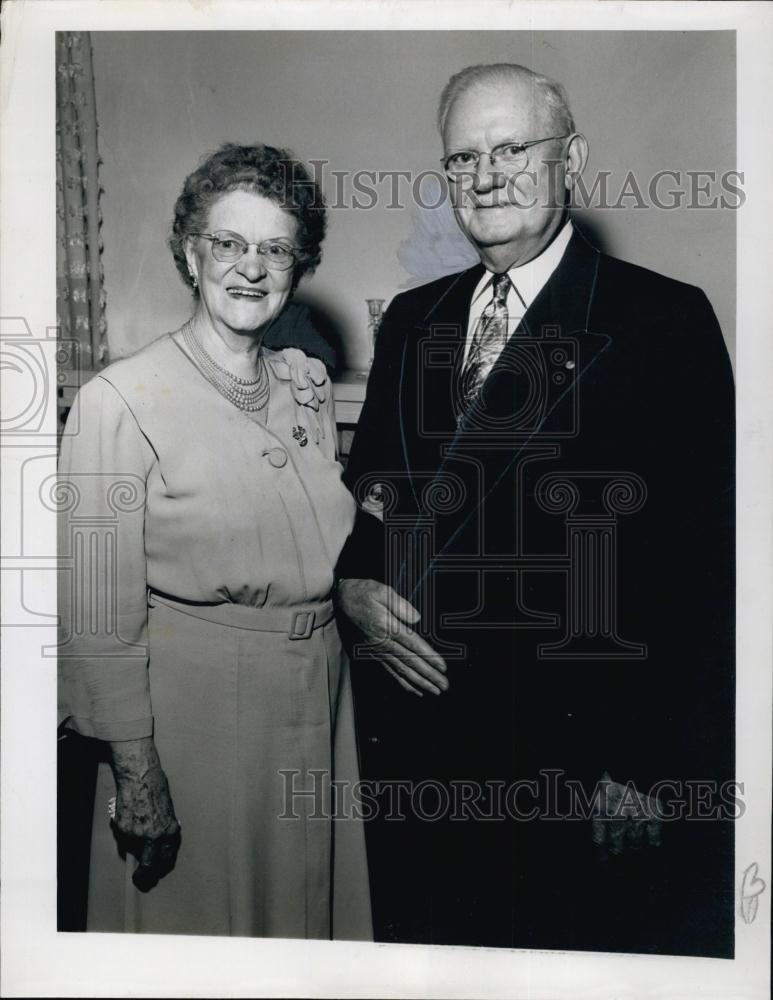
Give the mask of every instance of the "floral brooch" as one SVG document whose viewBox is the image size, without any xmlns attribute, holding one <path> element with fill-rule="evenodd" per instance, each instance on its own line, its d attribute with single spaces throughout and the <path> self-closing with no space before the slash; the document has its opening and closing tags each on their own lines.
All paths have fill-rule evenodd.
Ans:
<svg viewBox="0 0 773 1000">
<path fill-rule="evenodd" d="M 324 422 L 320 417 L 321 406 L 327 401 L 329 390 L 329 381 L 324 363 L 316 358 L 311 358 L 298 348 L 284 348 L 279 355 L 269 361 L 274 374 L 280 381 L 288 383 L 297 408 L 301 408 L 299 415 L 305 416 L 309 430 L 318 445 L 320 438 L 326 437 Z M 298 425 L 292 429 L 293 436 L 301 446 L 305 446 L 307 439 L 300 419 Z"/>
</svg>

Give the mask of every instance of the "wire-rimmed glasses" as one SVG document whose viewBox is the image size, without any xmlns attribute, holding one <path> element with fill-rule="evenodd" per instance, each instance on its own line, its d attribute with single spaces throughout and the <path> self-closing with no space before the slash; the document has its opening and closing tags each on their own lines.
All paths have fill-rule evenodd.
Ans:
<svg viewBox="0 0 773 1000">
<path fill-rule="evenodd" d="M 210 241 L 212 256 L 220 262 L 231 263 L 238 261 L 246 254 L 250 246 L 255 246 L 266 267 L 278 270 L 286 270 L 292 267 L 301 255 L 301 251 L 282 240 L 271 239 L 256 243 L 250 243 L 238 234 L 228 231 L 217 231 L 213 233 L 190 233 L 189 235 L 203 238 Z"/>
<path fill-rule="evenodd" d="M 567 138 L 569 134 L 564 134 L 520 142 L 508 141 L 497 145 L 490 150 L 460 150 L 445 155 L 441 160 L 446 174 L 452 181 L 477 173 L 481 155 L 487 155 L 493 168 L 498 167 L 508 174 L 520 173 L 528 164 L 528 148 L 549 141 Z"/>
</svg>

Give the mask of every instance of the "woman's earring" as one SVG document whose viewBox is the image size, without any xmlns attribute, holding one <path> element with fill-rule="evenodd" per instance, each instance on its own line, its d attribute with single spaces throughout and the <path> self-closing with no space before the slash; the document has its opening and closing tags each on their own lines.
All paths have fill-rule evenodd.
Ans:
<svg viewBox="0 0 773 1000">
<path fill-rule="evenodd" d="M 198 284 L 197 279 L 192 269 L 193 268 L 189 268 L 189 274 L 192 284 L 194 290 L 196 289 Z"/>
</svg>

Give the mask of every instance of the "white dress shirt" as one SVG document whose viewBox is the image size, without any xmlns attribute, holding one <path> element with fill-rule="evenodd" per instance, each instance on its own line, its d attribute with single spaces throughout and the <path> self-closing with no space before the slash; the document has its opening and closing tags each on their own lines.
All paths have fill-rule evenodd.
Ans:
<svg viewBox="0 0 773 1000">
<path fill-rule="evenodd" d="M 533 302 L 559 263 L 565 251 L 573 231 L 571 220 L 568 220 L 557 236 L 541 254 L 524 264 L 512 268 L 507 272 L 511 282 L 507 297 L 508 319 L 508 338 L 512 335 L 527 309 Z M 475 289 L 472 297 L 465 348 L 464 361 L 466 363 L 475 330 L 481 315 L 492 298 L 493 272 L 486 270 Z"/>
</svg>

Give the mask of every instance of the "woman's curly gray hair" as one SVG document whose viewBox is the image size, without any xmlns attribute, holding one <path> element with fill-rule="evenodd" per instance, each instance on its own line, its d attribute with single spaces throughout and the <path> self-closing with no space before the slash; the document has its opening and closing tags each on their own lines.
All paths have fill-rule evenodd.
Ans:
<svg viewBox="0 0 773 1000">
<path fill-rule="evenodd" d="M 297 222 L 297 239 L 301 252 L 293 273 L 293 290 L 304 275 L 312 273 L 321 260 L 321 246 L 326 230 L 325 202 L 320 189 L 305 166 L 288 150 L 260 144 L 249 146 L 227 143 L 205 159 L 185 180 L 182 191 L 175 204 L 172 231 L 168 243 L 183 281 L 197 293 L 188 269 L 184 248 L 185 239 L 189 234 L 207 231 L 209 213 L 212 206 L 222 195 L 235 190 L 249 191 L 270 199 Z"/>
</svg>

